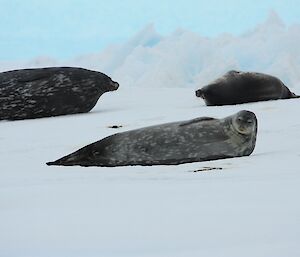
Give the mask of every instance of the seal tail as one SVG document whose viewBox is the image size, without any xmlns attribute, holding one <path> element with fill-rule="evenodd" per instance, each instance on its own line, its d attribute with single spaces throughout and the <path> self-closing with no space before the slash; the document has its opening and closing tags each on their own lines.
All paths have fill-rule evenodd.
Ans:
<svg viewBox="0 0 300 257">
<path fill-rule="evenodd" d="M 58 161 L 54 161 L 52 162 L 48 162 L 45 164 L 49 166 L 60 165 L 56 162 Z"/>
<path fill-rule="evenodd" d="M 295 93 L 291 92 L 291 98 L 300 98 L 300 95 L 296 95 Z"/>
<path fill-rule="evenodd" d="M 66 166 L 81 165 L 84 160 L 83 159 L 81 156 L 81 154 L 77 152 L 74 152 L 55 161 L 51 162 L 49 162 L 45 163 L 49 166 L 55 166 L 53 165 L 60 166 Z"/>
</svg>

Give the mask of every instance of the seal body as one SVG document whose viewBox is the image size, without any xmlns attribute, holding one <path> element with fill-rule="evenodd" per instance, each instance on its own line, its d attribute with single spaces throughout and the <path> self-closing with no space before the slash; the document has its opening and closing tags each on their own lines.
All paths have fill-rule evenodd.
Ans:
<svg viewBox="0 0 300 257">
<path fill-rule="evenodd" d="M 100 96 L 106 92 L 116 90 L 119 86 L 117 82 L 112 81 L 110 77 L 102 73 L 81 68 L 65 67 L 54 67 L 50 68 L 17 70 L 0 73 L 0 120 L 15 120 L 56 116 L 69 114 L 89 112 L 96 104 Z"/>
<path fill-rule="evenodd" d="M 196 96 L 203 98 L 207 106 L 240 104 L 244 103 L 261 101 L 281 99 L 297 98 L 300 96 L 297 96 L 293 93 L 284 85 L 282 81 L 275 77 L 266 74 L 250 72 L 230 71 L 220 78 L 196 91 Z"/>
<path fill-rule="evenodd" d="M 132 165 L 175 165 L 184 163 L 205 161 L 212 160 L 250 155 L 253 151 L 256 143 L 257 121 L 255 114 L 248 111 L 241 111 L 241 112 L 223 119 L 217 119 L 206 117 L 180 122 L 175 122 L 148 127 L 112 135 L 101 140 L 86 146 L 56 161 L 47 163 L 49 165 L 57 165 L 70 166 L 74 165 L 87 166 L 105 166 L 110 167 Z"/>
</svg>

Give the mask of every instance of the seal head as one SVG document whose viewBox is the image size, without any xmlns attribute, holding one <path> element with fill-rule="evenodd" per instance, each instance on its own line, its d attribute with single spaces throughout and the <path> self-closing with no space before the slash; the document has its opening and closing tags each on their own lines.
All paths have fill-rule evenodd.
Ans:
<svg viewBox="0 0 300 257">
<path fill-rule="evenodd" d="M 232 121 L 233 128 L 239 133 L 245 135 L 249 135 L 253 133 L 257 128 L 257 121 L 256 117 L 254 113 L 249 111 L 240 111 L 235 115 L 233 116 Z"/>
</svg>

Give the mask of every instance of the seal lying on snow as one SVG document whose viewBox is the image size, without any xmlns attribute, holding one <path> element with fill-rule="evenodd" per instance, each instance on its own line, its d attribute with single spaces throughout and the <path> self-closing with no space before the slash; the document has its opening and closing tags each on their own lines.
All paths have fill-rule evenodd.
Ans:
<svg viewBox="0 0 300 257">
<path fill-rule="evenodd" d="M 110 77 L 102 73 L 79 68 L 67 67 L 55 67 L 53 68 L 31 69 L 16 70 L 0 73 L 0 120 L 15 120 L 45 117 L 88 112 L 95 106 L 100 96 L 106 92 L 116 90 L 119 86 L 117 82 L 112 81 Z"/>
<path fill-rule="evenodd" d="M 56 161 L 47 163 L 49 165 L 57 165 L 70 166 L 74 165 L 87 166 L 105 166 L 110 167 L 132 165 L 174 165 L 191 162 L 195 162 L 212 160 L 250 155 L 253 151 L 256 143 L 257 125 L 257 120 L 254 113 L 247 111 L 241 111 L 236 114 L 223 119 L 216 119 L 207 117 L 199 118 L 182 122 L 177 122 L 158 125 L 116 134 L 86 146 Z"/>
<path fill-rule="evenodd" d="M 293 93 L 277 78 L 266 74 L 249 72 L 231 71 L 220 78 L 206 86 L 196 91 L 196 96 L 203 98 L 207 106 L 222 105 L 240 104 L 242 103 L 281 99 L 300 98 Z"/>
</svg>

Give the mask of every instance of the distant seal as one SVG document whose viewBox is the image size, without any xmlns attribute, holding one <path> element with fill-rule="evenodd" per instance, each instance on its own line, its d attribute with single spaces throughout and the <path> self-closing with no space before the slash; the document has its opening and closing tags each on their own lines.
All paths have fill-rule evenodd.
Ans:
<svg viewBox="0 0 300 257">
<path fill-rule="evenodd" d="M 112 81 L 110 77 L 102 73 L 81 68 L 65 67 L 51 67 L 53 68 L 27 69 L 17 70 L 0 73 L 0 120 L 16 120 L 45 117 L 88 112 L 95 106 L 100 96 L 106 92 L 116 90 L 119 86 L 117 82 Z"/>
<path fill-rule="evenodd" d="M 240 104 L 244 103 L 280 99 L 299 98 L 286 87 L 281 80 L 273 76 L 261 73 L 234 71 L 229 71 L 225 75 L 206 86 L 196 91 L 196 96 L 203 98 L 207 106 Z"/>
<path fill-rule="evenodd" d="M 184 163 L 206 161 L 227 158 L 246 156 L 250 155 L 253 151 L 256 143 L 257 125 L 257 120 L 255 114 L 249 111 L 241 111 L 236 114 L 222 119 L 216 119 L 208 117 L 198 118 L 186 121 L 163 124 L 115 134 L 96 142 L 86 146 L 56 161 L 47 163 L 49 165 L 56 165 L 71 166 L 75 165 L 86 166 L 104 166 L 108 167 L 134 165 L 141 165 L 145 166 L 158 165 L 175 165 Z"/>
</svg>

